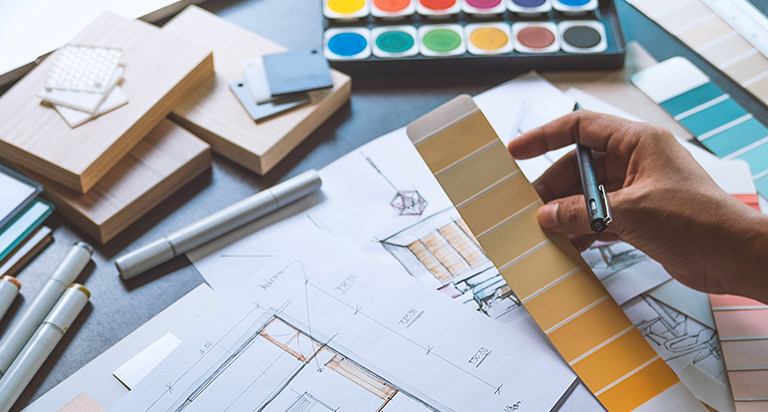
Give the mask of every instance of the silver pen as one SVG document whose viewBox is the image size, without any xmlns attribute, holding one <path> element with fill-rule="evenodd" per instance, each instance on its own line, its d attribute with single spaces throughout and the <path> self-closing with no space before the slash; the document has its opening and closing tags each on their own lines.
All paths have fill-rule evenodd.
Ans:
<svg viewBox="0 0 768 412">
<path fill-rule="evenodd" d="M 603 185 L 598 182 L 597 171 L 591 149 L 577 142 L 576 154 L 582 189 L 585 199 L 588 214 L 590 221 L 590 227 L 593 232 L 598 233 L 603 232 L 612 221 L 609 202 L 606 191 Z M 581 110 L 581 106 L 576 101 L 573 111 Z"/>
<path fill-rule="evenodd" d="M 217 212 L 138 249 L 117 258 L 115 264 L 122 279 L 129 279 L 173 258 L 285 206 L 318 190 L 322 183 L 318 173 L 313 169 L 240 201 Z"/>
</svg>

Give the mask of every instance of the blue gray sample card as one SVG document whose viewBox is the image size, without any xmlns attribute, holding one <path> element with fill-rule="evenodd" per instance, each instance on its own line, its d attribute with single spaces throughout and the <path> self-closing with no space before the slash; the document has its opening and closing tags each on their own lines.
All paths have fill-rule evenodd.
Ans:
<svg viewBox="0 0 768 412">
<path fill-rule="evenodd" d="M 326 59 L 319 49 L 302 49 L 262 56 L 271 94 L 275 96 L 332 87 L 332 83 L 329 65 Z"/>
<path fill-rule="evenodd" d="M 312 98 L 306 93 L 302 93 L 294 94 L 272 101 L 260 104 L 257 104 L 254 98 L 243 80 L 238 80 L 230 83 L 229 86 L 241 104 L 252 118 L 257 122 L 300 106 L 310 103 Z"/>
</svg>

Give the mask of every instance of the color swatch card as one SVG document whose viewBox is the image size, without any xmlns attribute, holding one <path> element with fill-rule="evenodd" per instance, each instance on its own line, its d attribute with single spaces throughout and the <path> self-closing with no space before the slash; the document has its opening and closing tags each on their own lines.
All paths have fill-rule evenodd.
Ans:
<svg viewBox="0 0 768 412">
<path fill-rule="evenodd" d="M 737 296 L 725 295 L 709 295 L 712 309 L 720 340 L 737 412 L 768 411 L 768 306 L 757 301 Z"/>
<path fill-rule="evenodd" d="M 41 200 L 36 200 L 26 209 L 12 222 L 0 232 L 0 262 L 4 261 L 8 257 L 32 234 L 53 211 L 53 205 Z"/>
<path fill-rule="evenodd" d="M 654 410 L 693 410 L 701 406 L 679 382 L 675 374 L 649 345 L 609 294 L 566 237 L 547 234 L 539 228 L 535 215 L 542 202 L 488 122 L 469 96 L 459 96 L 409 125 L 407 132 L 418 151 L 485 252 L 534 319 L 586 385 L 609 411 Z M 671 397 L 690 403 L 682 409 L 660 401 Z"/>
<path fill-rule="evenodd" d="M 673 57 L 650 68 L 635 74 L 631 81 L 652 100 L 663 108 L 680 123 L 690 131 L 692 135 L 717 156 L 726 159 L 741 159 L 749 164 L 758 193 L 768 198 L 768 137 L 768 128 L 759 121 L 719 88 L 700 70 L 684 57 Z"/>
<path fill-rule="evenodd" d="M 670 1 L 644 0 L 626 0 L 631 4 L 703 57 L 764 103 L 768 102 L 768 57 L 762 54 L 724 20 L 704 3 L 715 0 L 692 0 Z"/>
</svg>

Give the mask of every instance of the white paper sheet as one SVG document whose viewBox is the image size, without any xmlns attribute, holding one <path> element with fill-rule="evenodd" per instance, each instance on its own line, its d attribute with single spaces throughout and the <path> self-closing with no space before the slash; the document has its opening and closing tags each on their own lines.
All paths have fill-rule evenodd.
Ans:
<svg viewBox="0 0 768 412">
<path fill-rule="evenodd" d="M 94 401 L 109 412 L 129 391 L 121 382 L 111 375 L 113 371 L 164 335 L 170 332 L 183 341 L 224 305 L 224 299 L 215 294 L 207 285 L 202 284 L 191 291 L 90 362 L 25 408 L 23 412 L 44 412 L 57 411 L 82 392 L 88 393 Z"/>
<path fill-rule="evenodd" d="M 126 386 L 129 390 L 136 386 L 146 376 L 166 357 L 177 347 L 182 343 L 176 336 L 171 333 L 167 333 L 133 357 L 114 371 L 113 376 Z"/>
<path fill-rule="evenodd" d="M 35 188 L 26 184 L 13 177 L 0 172 L 0 192 L 3 194 L 0 198 L 0 221 L 7 217 L 8 215 L 35 192 Z"/>
<path fill-rule="evenodd" d="M 513 327 L 501 328 L 494 321 L 459 306 L 418 282 L 322 233 L 303 232 L 302 237 L 268 262 L 240 291 L 228 307 L 166 359 L 115 408 L 115 412 L 182 410 L 189 412 L 227 409 L 269 410 L 282 411 L 299 404 L 323 410 L 443 411 L 498 410 L 517 407 L 539 411 L 548 410 L 576 377 L 534 327 L 525 320 L 516 322 Z"/>
</svg>

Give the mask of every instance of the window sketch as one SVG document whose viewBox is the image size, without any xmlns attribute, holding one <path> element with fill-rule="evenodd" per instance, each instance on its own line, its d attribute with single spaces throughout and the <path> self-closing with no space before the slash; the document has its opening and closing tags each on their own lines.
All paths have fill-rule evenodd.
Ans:
<svg viewBox="0 0 768 412">
<path fill-rule="evenodd" d="M 285 315 L 271 309 L 259 318 L 245 335 L 218 360 L 168 411 L 181 412 L 217 410 L 248 411 L 294 412 L 355 411 L 363 412 L 434 411 L 439 410 L 414 392 L 375 372 L 372 367 L 366 366 L 352 354 L 334 345 L 331 339 L 321 338 Z M 221 405 L 223 393 L 228 394 L 228 405 Z M 242 379 L 243 376 L 253 377 L 249 380 Z"/>
<path fill-rule="evenodd" d="M 441 211 L 378 242 L 405 268 L 408 273 L 417 278 L 434 278 L 439 284 L 438 290 L 451 297 L 475 305 L 478 310 L 493 318 L 499 319 L 520 306 L 520 302 L 506 283 L 501 275 L 486 256 L 464 222 L 453 209 Z"/>
</svg>

